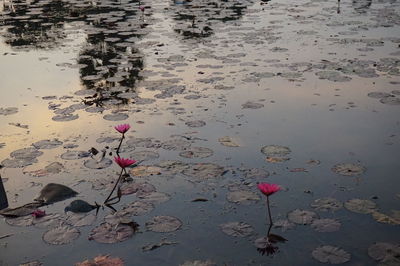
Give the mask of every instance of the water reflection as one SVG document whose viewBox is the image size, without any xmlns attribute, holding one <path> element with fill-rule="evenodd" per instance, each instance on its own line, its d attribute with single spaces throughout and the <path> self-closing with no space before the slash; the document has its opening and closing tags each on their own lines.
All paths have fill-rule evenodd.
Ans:
<svg viewBox="0 0 400 266">
<path fill-rule="evenodd" d="M 211 36 L 214 32 L 215 27 L 222 22 L 224 22 L 241 19 L 247 7 L 253 3 L 252 1 L 240 1 L 242 2 L 227 0 L 206 0 L 196 1 L 174 0 L 174 6 L 170 9 L 174 9 L 174 13 L 172 16 L 176 22 L 174 30 L 186 39 L 195 38 L 203 38 Z"/>
<path fill-rule="evenodd" d="M 62 45 L 63 41 L 67 36 L 65 24 L 72 22 L 83 22 L 83 29 L 87 35 L 86 43 L 79 53 L 76 65 L 65 64 L 66 67 L 79 68 L 82 84 L 86 90 L 94 90 L 94 92 L 84 94 L 87 98 L 84 102 L 90 105 L 94 103 L 100 105 L 109 100 L 117 100 L 112 103 L 127 103 L 134 94 L 117 97 L 122 93 L 133 93 L 136 82 L 139 78 L 139 74 L 143 67 L 143 57 L 139 50 L 135 47 L 135 43 L 147 34 L 144 12 L 140 10 L 140 2 L 135 0 L 84 1 L 68 1 L 50 0 L 48 1 L 1 1 L 2 24 L 6 27 L 7 31 L 3 34 L 7 44 L 13 47 L 43 49 L 56 48 Z M 151 16 L 151 12 L 147 11 L 145 16 Z"/>
<path fill-rule="evenodd" d="M 373 0 L 353 0 L 352 3 L 353 8 L 358 12 L 360 13 L 364 13 L 371 7 L 372 1 Z"/>
</svg>

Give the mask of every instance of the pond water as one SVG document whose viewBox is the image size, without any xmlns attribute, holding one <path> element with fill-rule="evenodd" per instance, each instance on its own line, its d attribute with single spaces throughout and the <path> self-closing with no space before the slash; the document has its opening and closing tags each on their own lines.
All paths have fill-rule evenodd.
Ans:
<svg viewBox="0 0 400 266">
<path fill-rule="evenodd" d="M 3 217 L 0 221 L 0 265 L 71 265 L 108 254 L 118 266 L 123 260 L 126 265 L 320 265 L 324 263 L 355 265 L 400 265 L 400 160 L 400 3 L 395 0 L 363 0 L 343 1 L 301 0 L 241 1 L 223 0 L 163 1 L 101 0 L 97 1 L 65 0 L 22 1 L 0 0 L 0 172 L 10 208 L 15 208 L 32 202 L 48 183 L 62 184 L 76 191 L 77 195 L 28 210 L 25 217 Z M 122 170 L 113 160 L 122 135 L 113 128 L 120 124 L 130 124 L 119 151 L 120 157 L 138 160 L 137 166 L 126 168 L 128 175 L 120 182 L 121 201 L 108 208 L 103 204 Z M 274 222 L 270 232 L 266 200 L 256 184 L 266 182 L 280 185 L 281 190 L 268 197 Z M 74 214 L 68 206 L 76 199 L 104 205 L 85 214 Z M 269 247 L 262 241 L 268 232 L 275 235 L 275 241 Z M 45 216 L 39 219 L 29 213 L 37 208 L 45 212 Z"/>
</svg>

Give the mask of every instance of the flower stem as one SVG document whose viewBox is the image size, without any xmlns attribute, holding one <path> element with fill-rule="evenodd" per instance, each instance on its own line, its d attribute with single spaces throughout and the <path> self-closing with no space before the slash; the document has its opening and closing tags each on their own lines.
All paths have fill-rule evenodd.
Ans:
<svg viewBox="0 0 400 266">
<path fill-rule="evenodd" d="M 124 133 L 123 133 L 118 147 L 116 153 L 119 157 L 119 151 L 122 144 L 122 142 L 125 137 L 124 138 Z"/>
<path fill-rule="evenodd" d="M 267 204 L 269 217 L 270 225 L 273 225 L 273 221 L 272 220 L 270 207 L 269 200 L 269 196 L 267 196 Z"/>
<path fill-rule="evenodd" d="M 104 203 L 107 203 L 109 200 L 111 196 L 115 190 L 117 186 L 121 179 L 124 169 L 123 167 L 121 170 L 121 172 L 111 192 L 108 196 L 106 200 L 105 199 Z"/>
</svg>

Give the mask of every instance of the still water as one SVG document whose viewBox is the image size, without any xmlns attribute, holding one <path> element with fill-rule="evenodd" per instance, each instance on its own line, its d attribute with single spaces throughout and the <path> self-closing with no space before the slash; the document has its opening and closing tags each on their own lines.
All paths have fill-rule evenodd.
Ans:
<svg viewBox="0 0 400 266">
<path fill-rule="evenodd" d="M 15 208 L 33 201 L 48 183 L 63 184 L 77 192 L 77 196 L 40 207 L 47 214 L 40 219 L 29 215 L 15 218 L 5 217 L 0 220 L 0 265 L 71 265 L 103 255 L 121 259 L 128 265 L 320 265 L 324 263 L 354 265 L 400 265 L 400 190 L 400 3 L 394 0 L 330 1 L 310 0 L 233 1 L 229 0 L 153 1 L 110 0 L 90 1 L 67 0 L 19 1 L 1 0 L 0 5 L 0 170 L 10 208 Z M 104 206 L 82 215 L 64 211 L 74 199 L 102 205 L 115 183 L 121 170 L 113 160 L 122 135 L 113 128 L 120 124 L 130 124 L 119 153 L 122 157 L 138 160 L 138 167 L 127 169 L 128 174 L 121 184 L 121 201 L 112 206 L 117 212 Z M 269 232 L 284 238 L 266 252 L 260 241 L 267 233 L 269 223 L 265 197 L 256 187 L 261 182 L 278 184 L 282 189 L 269 197 L 274 225 Z"/>
</svg>

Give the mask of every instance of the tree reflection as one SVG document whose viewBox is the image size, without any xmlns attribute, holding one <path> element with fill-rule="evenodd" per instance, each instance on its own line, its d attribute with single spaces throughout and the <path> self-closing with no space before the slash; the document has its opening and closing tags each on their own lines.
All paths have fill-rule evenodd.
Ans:
<svg viewBox="0 0 400 266">
<path fill-rule="evenodd" d="M 33 1 L 22 1 L 6 2 L 2 0 L 0 9 L 2 16 L 0 21 L 7 29 L 3 35 L 6 43 L 13 47 L 17 47 L 41 49 L 54 49 L 61 46 L 67 35 L 65 28 L 66 24 L 72 22 L 82 23 L 82 28 L 87 35 L 86 43 L 81 50 L 77 59 L 78 67 L 80 72 L 82 84 L 86 90 L 96 90 L 93 94 L 87 96 L 84 103 L 100 105 L 105 101 L 117 99 L 119 103 L 128 103 L 127 98 L 117 97 L 122 93 L 131 92 L 139 79 L 139 74 L 143 67 L 143 57 L 134 44 L 148 32 L 144 29 L 148 26 L 144 21 L 144 15 L 139 8 L 141 3 L 137 0 L 80 1 L 76 0 L 64 1 L 57 0 Z M 146 16 L 151 16 L 151 12 L 146 12 Z"/>
<path fill-rule="evenodd" d="M 241 1 L 241 2 L 230 0 L 202 0 L 196 1 L 174 0 L 171 8 L 174 13 L 172 16 L 176 22 L 174 29 L 178 34 L 182 35 L 185 39 L 194 38 L 203 38 L 211 36 L 214 32 L 214 28 L 219 24 L 226 22 L 240 19 L 243 15 L 247 7 L 254 2 L 250 1 Z"/>
</svg>

